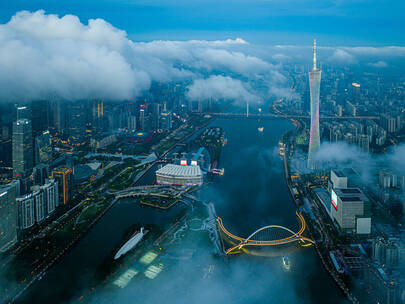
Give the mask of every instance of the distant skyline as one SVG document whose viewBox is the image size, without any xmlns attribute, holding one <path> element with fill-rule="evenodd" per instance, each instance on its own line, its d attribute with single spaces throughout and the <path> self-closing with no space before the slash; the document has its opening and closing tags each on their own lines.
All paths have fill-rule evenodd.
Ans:
<svg viewBox="0 0 405 304">
<path fill-rule="evenodd" d="M 27 0 L 16 0 L 0 2 L 0 23 L 5 23 L 18 11 L 24 10 L 35 11 L 42 8 L 47 12 L 61 15 L 70 14 L 77 15 L 85 24 L 88 19 L 101 18 L 118 28 L 125 30 L 133 41 L 206 39 L 211 40 L 241 37 L 255 44 L 292 44 L 309 45 L 315 36 L 324 45 L 334 46 L 341 45 L 351 46 L 366 45 L 380 46 L 395 45 L 405 45 L 405 22 L 402 15 L 405 10 L 405 2 L 398 0 L 319 0 L 228 0 L 217 1 L 209 0 L 178 1 L 158 0 L 97 0 L 81 1 L 77 0 L 63 1 L 39 0 L 34 2 Z"/>
</svg>

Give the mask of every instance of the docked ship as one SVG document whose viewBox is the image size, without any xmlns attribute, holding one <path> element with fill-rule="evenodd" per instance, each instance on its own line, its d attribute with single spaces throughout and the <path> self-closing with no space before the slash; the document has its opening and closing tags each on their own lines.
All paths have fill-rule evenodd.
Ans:
<svg viewBox="0 0 405 304">
<path fill-rule="evenodd" d="M 285 145 L 281 140 L 279 143 L 279 153 L 281 157 L 284 157 L 285 153 Z"/>
<path fill-rule="evenodd" d="M 284 256 L 283 255 L 282 262 L 283 268 L 288 271 L 289 269 L 290 271 L 290 265 L 288 257 Z"/>
<path fill-rule="evenodd" d="M 118 251 L 114 257 L 114 260 L 116 260 L 130 251 L 137 245 L 148 232 L 148 230 L 144 230 L 144 227 L 141 227 L 140 231 L 135 232 L 131 237 Z"/>
</svg>

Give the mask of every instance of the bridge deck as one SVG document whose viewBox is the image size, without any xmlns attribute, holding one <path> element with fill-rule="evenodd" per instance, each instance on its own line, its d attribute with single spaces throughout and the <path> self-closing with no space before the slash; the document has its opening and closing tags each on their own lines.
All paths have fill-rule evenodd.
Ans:
<svg viewBox="0 0 405 304">
<path fill-rule="evenodd" d="M 297 212 L 296 214 L 298 218 L 301 225 L 299 231 L 295 233 L 286 227 L 273 225 L 263 227 L 258 229 L 247 238 L 239 237 L 229 232 L 224 226 L 221 218 L 218 217 L 217 220 L 218 226 L 223 233 L 232 240 L 240 243 L 228 249 L 226 252 L 228 254 L 237 249 L 239 250 L 245 246 L 274 246 L 286 244 L 293 242 L 300 241 L 315 243 L 312 239 L 302 236 L 306 228 L 306 224 L 305 220 L 301 214 Z M 275 240 L 256 240 L 252 238 L 265 229 L 271 229 L 274 228 L 282 229 L 292 234 L 287 237 Z"/>
</svg>

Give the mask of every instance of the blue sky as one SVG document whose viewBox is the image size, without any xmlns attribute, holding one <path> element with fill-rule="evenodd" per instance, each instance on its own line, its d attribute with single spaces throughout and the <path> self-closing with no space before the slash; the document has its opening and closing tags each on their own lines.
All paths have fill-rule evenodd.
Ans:
<svg viewBox="0 0 405 304">
<path fill-rule="evenodd" d="M 402 15 L 405 10 L 405 1 L 401 0 L 247 0 L 118 0 L 70 0 L 66 1 L 46 0 L 14 0 L 0 2 L 0 22 L 5 23 L 18 11 L 43 9 L 48 13 L 77 15 L 84 22 L 91 18 L 102 18 L 127 32 L 132 40 L 142 40 L 166 39 L 175 40 L 202 39 L 220 39 L 241 37 L 254 43 L 273 44 L 307 44 L 315 36 L 325 45 L 371 45 L 375 46 L 394 45 L 405 45 L 405 22 Z"/>
</svg>

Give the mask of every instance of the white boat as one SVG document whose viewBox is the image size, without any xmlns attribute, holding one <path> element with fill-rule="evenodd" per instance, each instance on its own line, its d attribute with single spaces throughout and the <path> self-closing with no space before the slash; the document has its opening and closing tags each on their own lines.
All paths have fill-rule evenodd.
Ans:
<svg viewBox="0 0 405 304">
<path fill-rule="evenodd" d="M 135 247 L 142 239 L 148 232 L 148 230 L 145 230 L 144 232 L 144 227 L 141 227 L 140 231 L 135 232 L 131 237 L 118 251 L 114 257 L 114 261 L 115 260 L 119 259 L 122 255 L 124 255 Z"/>
<path fill-rule="evenodd" d="M 282 259 L 283 264 L 283 268 L 286 270 L 290 270 L 290 265 L 288 257 L 284 256 Z"/>
<path fill-rule="evenodd" d="M 264 128 L 265 127 L 259 127 L 258 130 L 259 132 L 263 132 Z"/>
</svg>

